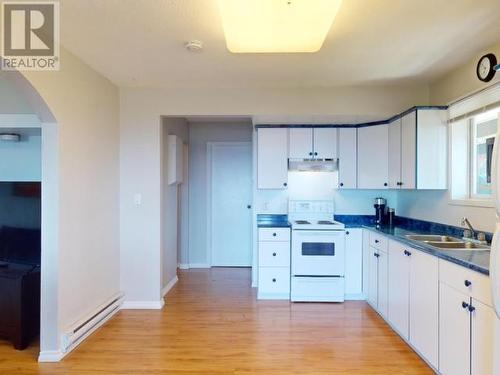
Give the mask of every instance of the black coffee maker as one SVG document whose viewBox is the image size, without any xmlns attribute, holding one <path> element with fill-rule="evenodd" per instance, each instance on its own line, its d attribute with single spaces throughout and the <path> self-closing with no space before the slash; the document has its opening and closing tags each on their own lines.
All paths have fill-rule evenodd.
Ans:
<svg viewBox="0 0 500 375">
<path fill-rule="evenodd" d="M 375 198 L 374 202 L 375 214 L 375 222 L 376 226 L 381 226 L 385 224 L 386 222 L 386 211 L 387 203 L 385 198 L 378 197 L 380 198 Z"/>
</svg>

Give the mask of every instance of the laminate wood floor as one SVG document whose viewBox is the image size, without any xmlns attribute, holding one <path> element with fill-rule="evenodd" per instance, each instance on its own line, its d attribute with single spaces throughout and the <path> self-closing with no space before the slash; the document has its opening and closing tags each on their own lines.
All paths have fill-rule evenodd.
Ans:
<svg viewBox="0 0 500 375">
<path fill-rule="evenodd" d="M 23 352 L 15 352 L 7 341 L 0 340 L 0 374 L 181 374 L 220 375 L 282 374 L 433 374 L 430 369 L 385 323 L 365 302 L 347 302 L 343 304 L 290 303 L 286 301 L 256 301 L 255 289 L 250 288 L 250 269 L 215 268 L 211 270 L 179 271 L 179 282 L 167 296 L 165 308 L 161 311 L 121 311 L 101 329 L 90 337 L 59 364 L 37 364 L 38 347 L 34 346 Z"/>
</svg>

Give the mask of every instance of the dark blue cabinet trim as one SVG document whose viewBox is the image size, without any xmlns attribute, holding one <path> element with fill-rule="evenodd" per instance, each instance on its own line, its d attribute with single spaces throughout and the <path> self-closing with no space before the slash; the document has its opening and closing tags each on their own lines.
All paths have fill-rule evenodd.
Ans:
<svg viewBox="0 0 500 375">
<path fill-rule="evenodd" d="M 409 113 L 419 110 L 424 110 L 437 109 L 444 110 L 448 109 L 448 106 L 415 106 L 386 120 L 375 121 L 363 123 L 355 124 L 335 123 L 337 124 L 259 124 L 255 125 L 255 129 L 262 128 L 313 128 L 317 127 L 328 128 L 357 128 L 380 125 L 388 124 L 391 122 L 401 118 Z"/>
</svg>

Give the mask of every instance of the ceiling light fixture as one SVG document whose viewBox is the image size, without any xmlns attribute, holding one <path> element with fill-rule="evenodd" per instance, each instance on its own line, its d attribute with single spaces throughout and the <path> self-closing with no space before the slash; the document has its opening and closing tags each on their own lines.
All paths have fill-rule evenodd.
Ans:
<svg viewBox="0 0 500 375">
<path fill-rule="evenodd" d="M 185 43 L 185 47 L 188 51 L 193 52 L 198 52 L 202 50 L 203 48 L 203 44 L 201 41 L 197 40 L 192 40 Z"/>
<path fill-rule="evenodd" d="M 0 136 L 0 140 L 6 142 L 20 142 L 20 136 L 19 134 L 5 133 L 1 133 Z"/>
<path fill-rule="evenodd" d="M 342 0 L 218 0 L 219 8 L 222 20 L 228 51 L 235 53 L 312 53 L 320 50 L 337 14 L 341 4 Z"/>
</svg>

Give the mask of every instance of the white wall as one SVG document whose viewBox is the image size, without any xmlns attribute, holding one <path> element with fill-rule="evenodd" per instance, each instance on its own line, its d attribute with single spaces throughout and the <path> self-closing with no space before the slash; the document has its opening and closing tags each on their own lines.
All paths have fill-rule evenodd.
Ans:
<svg viewBox="0 0 500 375">
<path fill-rule="evenodd" d="M 189 252 L 188 256 L 189 263 L 196 266 L 207 265 L 208 261 L 207 256 L 207 149 L 207 142 L 228 142 L 232 141 L 245 142 L 252 142 L 252 125 L 250 121 L 240 122 L 242 121 L 208 123 L 202 122 L 190 122 L 189 153 Z"/>
<path fill-rule="evenodd" d="M 6 79 L 0 77 L 0 114 L 33 114 L 33 110 L 30 105 L 26 98 L 17 90 L 15 85 L 10 82 Z"/>
<path fill-rule="evenodd" d="M 58 213 L 52 216 L 59 217 L 57 240 L 59 249 L 45 249 L 41 251 L 54 251 L 50 258 L 59 263 L 53 269 L 57 274 L 50 282 L 57 286 L 57 296 L 52 296 L 57 305 L 56 311 L 50 303 L 42 308 L 42 315 L 57 317 L 57 329 L 59 334 L 76 322 L 92 313 L 120 291 L 119 246 L 119 125 L 118 91 L 116 87 L 62 47 L 61 52 L 61 72 L 24 72 L 29 84 L 19 83 L 29 91 L 30 84 L 45 102 L 57 121 L 58 129 L 41 129 L 57 136 L 60 144 L 45 145 L 58 152 L 55 157 L 58 173 L 57 199 Z M 58 334 L 50 340 L 42 340 L 42 351 L 55 351 L 59 349 Z M 40 109 L 42 120 L 49 114 Z M 44 270 L 42 253 L 42 280 Z M 44 307 L 52 310 L 44 312 Z"/>
<path fill-rule="evenodd" d="M 120 89 L 120 137 L 121 141 L 120 198 L 122 287 L 131 301 L 158 301 L 160 297 L 161 269 L 161 173 L 160 116 L 286 116 L 290 119 L 315 115 L 334 116 L 366 116 L 372 118 L 384 118 L 417 104 L 428 104 L 428 91 L 426 85 L 410 86 L 380 86 L 357 87 L 277 89 L 266 88 L 240 89 L 236 88 L 164 89 L 126 88 Z M 142 194 L 142 203 L 139 207 L 133 204 L 136 192 Z"/>
<path fill-rule="evenodd" d="M 21 142 L 8 142 L 0 141 L 0 160 L 3 160 L 0 164 L 0 181 L 41 181 L 41 133 L 40 129 L 13 129 L 15 133 L 21 135 Z"/>
<path fill-rule="evenodd" d="M 163 288 L 176 277 L 177 273 L 179 239 L 179 228 L 180 224 L 178 221 L 180 215 L 179 198 L 180 185 L 168 185 L 167 180 L 168 154 L 168 135 L 176 135 L 182 139 L 183 143 L 187 143 L 189 139 L 189 133 L 188 124 L 186 120 L 182 118 L 170 118 L 163 118 L 162 135 L 162 181 L 163 185 L 162 190 L 162 257 L 161 261 L 162 265 L 162 278 L 161 287 Z"/>
</svg>

